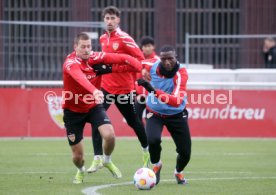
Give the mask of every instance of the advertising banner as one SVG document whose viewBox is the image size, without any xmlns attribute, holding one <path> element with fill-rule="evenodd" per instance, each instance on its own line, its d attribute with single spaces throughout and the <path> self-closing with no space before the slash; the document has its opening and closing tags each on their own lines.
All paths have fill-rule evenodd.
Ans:
<svg viewBox="0 0 276 195">
<path fill-rule="evenodd" d="M 189 123 L 192 136 L 203 137 L 276 137 L 276 114 L 274 102 L 276 98 L 276 91 L 271 90 L 188 90 L 187 94 L 187 109 L 189 113 Z M 65 131 L 63 122 L 62 97 L 62 89 L 58 88 L 29 88 L 25 89 L 13 88 L 0 88 L 0 118 L 1 122 L 0 131 L 0 137 L 60 137 L 65 136 Z M 115 130 L 116 136 L 135 136 L 134 132 L 128 125 L 116 107 L 112 105 L 107 113 L 111 120 Z M 91 125 L 87 123 L 84 133 L 87 136 L 91 136 Z M 164 135 L 170 135 L 165 128 Z"/>
</svg>

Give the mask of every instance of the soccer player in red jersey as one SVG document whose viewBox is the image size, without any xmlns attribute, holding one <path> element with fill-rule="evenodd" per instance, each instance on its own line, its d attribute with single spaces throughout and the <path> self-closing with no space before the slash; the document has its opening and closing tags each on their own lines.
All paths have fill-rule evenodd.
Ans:
<svg viewBox="0 0 276 195">
<path fill-rule="evenodd" d="M 86 122 L 90 123 L 94 126 L 98 128 L 101 135 L 104 140 L 103 149 L 104 154 L 103 165 L 112 173 L 114 177 L 118 178 L 122 177 L 120 170 L 115 166 L 111 160 L 111 154 L 113 151 L 115 144 L 115 137 L 113 128 L 102 104 L 104 96 L 100 90 L 101 76 L 98 76 L 102 68 L 108 67 L 109 72 L 119 72 L 132 71 L 137 72 L 141 71 L 142 67 L 141 63 L 134 58 L 125 54 L 109 54 L 102 52 L 95 52 L 91 51 L 91 39 L 86 33 L 79 33 L 75 39 L 74 46 L 75 51 L 68 55 L 63 65 L 63 79 L 64 83 L 63 98 L 64 120 L 68 141 L 72 151 L 72 158 L 73 162 L 78 169 L 77 173 L 74 179 L 73 183 L 78 184 L 83 182 L 85 167 L 84 169 L 83 134 L 83 130 Z M 106 66 L 101 64 L 117 64 L 113 66 Z"/>
<path fill-rule="evenodd" d="M 103 75 L 101 87 L 105 97 L 103 105 L 107 111 L 112 102 L 107 100 L 112 96 L 116 106 L 119 110 L 126 120 L 128 125 L 134 130 L 139 140 L 142 147 L 143 155 L 143 166 L 147 167 L 149 162 L 149 156 L 147 139 L 144 126 L 142 122 L 139 118 L 135 110 L 134 102 L 132 102 L 133 98 L 133 93 L 135 86 L 136 74 L 124 72 L 125 73 L 117 73 L 107 74 Z M 106 27 L 106 32 L 100 37 L 100 41 L 102 48 L 102 52 L 117 53 L 121 53 L 128 54 L 140 60 L 144 60 L 143 54 L 138 46 L 133 39 L 133 38 L 119 28 L 120 18 L 120 10 L 113 6 L 109 6 L 104 9 L 102 13 Z M 94 172 L 98 170 L 101 166 L 102 144 L 102 140 L 96 128 L 93 128 L 93 135 L 94 159 L 91 166 L 88 170 L 88 172 Z M 124 99 L 124 103 L 119 102 L 120 99 Z"/>
<path fill-rule="evenodd" d="M 141 49 L 146 60 L 147 59 L 151 59 L 153 58 L 157 60 L 160 59 L 158 55 L 156 55 L 155 48 L 155 42 L 153 38 L 149 36 L 145 36 L 144 38 L 143 36 L 140 42 Z"/>
<path fill-rule="evenodd" d="M 156 55 L 155 50 L 155 43 L 153 38 L 149 36 L 145 36 L 144 38 L 143 36 L 140 42 L 141 51 L 142 51 L 144 56 L 146 60 L 145 60 L 141 62 L 144 68 L 143 70 L 143 74 L 149 75 L 149 71 L 151 67 L 156 61 L 160 59 L 158 55 Z M 135 86 L 137 97 L 135 104 L 135 108 L 140 120 L 142 121 L 142 116 L 146 106 L 145 102 L 146 92 L 144 88 L 140 86 L 136 85 L 138 84 L 136 82 Z M 143 78 L 142 72 L 138 73 L 137 74 L 137 78 Z"/>
</svg>

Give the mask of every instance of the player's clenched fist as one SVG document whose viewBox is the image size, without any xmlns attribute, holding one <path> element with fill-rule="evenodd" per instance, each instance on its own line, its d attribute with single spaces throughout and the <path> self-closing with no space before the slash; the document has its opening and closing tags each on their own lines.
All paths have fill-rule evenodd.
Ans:
<svg viewBox="0 0 276 195">
<path fill-rule="evenodd" d="M 95 101 L 96 104 L 102 104 L 104 100 L 104 96 L 102 91 L 96 89 L 96 90 L 93 91 L 93 94 Z"/>
<path fill-rule="evenodd" d="M 97 65 L 93 65 L 92 67 L 97 76 L 104 74 L 107 74 L 112 72 L 112 66 L 104 64 L 95 64 Z"/>
<path fill-rule="evenodd" d="M 142 68 L 142 72 L 141 72 L 144 79 L 148 81 L 152 80 L 151 79 L 150 73 L 144 68 L 143 70 Z"/>
<path fill-rule="evenodd" d="M 138 79 L 137 82 L 139 86 L 143 86 L 148 92 L 155 92 L 155 90 L 149 82 L 143 79 Z"/>
</svg>

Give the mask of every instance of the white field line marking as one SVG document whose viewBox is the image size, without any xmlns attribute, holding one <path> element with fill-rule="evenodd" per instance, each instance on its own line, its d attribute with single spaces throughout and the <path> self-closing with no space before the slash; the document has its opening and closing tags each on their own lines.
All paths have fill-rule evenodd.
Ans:
<svg viewBox="0 0 276 195">
<path fill-rule="evenodd" d="M 238 153 L 233 152 L 229 153 L 204 153 L 200 152 L 198 153 L 194 153 L 191 155 L 196 156 L 251 156 L 262 155 L 260 156 L 267 155 L 276 155 L 276 154 L 270 153 L 244 153 L 236 152 Z M 69 156 L 72 154 L 68 153 L 28 153 L 25 155 L 32 156 Z M 91 153 L 87 153 L 86 156 L 93 156 L 93 154 Z"/>
<path fill-rule="evenodd" d="M 30 156 L 71 156 L 72 154 L 68 152 L 69 153 L 28 153 L 25 155 Z M 95 156 L 91 153 L 86 153 L 85 156 Z"/>
<path fill-rule="evenodd" d="M 72 154 L 68 152 L 69 153 L 29 153 L 25 155 L 32 156 L 71 156 Z M 91 154 L 86 154 L 86 156 L 90 155 Z"/>
<path fill-rule="evenodd" d="M 0 175 L 17 175 L 32 174 L 66 174 L 71 172 L 67 172 L 63 171 L 65 172 L 59 171 L 61 172 L 55 171 L 43 171 L 39 172 L 38 170 L 38 172 L 32 171 L 28 171 L 24 172 L 0 172 Z"/>
<path fill-rule="evenodd" d="M 66 174 L 71 173 L 68 171 L 27 171 L 23 172 L 0 172 L 0 175 L 15 175 L 32 174 Z M 248 172 L 240 171 L 242 172 L 232 171 L 186 171 L 186 173 L 193 174 L 252 174 L 255 172 Z"/>
<path fill-rule="evenodd" d="M 210 153 L 206 152 L 208 153 L 194 153 L 191 155 L 196 156 L 249 156 L 264 155 L 273 155 L 269 153 L 265 154 L 267 153 L 244 153 L 236 152 L 238 153 L 233 152 L 229 153 Z"/>
<path fill-rule="evenodd" d="M 255 172 L 243 171 L 238 172 L 236 171 L 185 171 L 185 173 L 196 174 L 252 174 Z"/>
<path fill-rule="evenodd" d="M 82 190 L 82 194 L 83 193 L 87 195 L 102 195 L 96 191 L 106 188 L 117 186 L 128 185 L 133 184 L 133 182 L 125 182 L 123 183 L 113 184 L 109 184 L 97 186 L 89 187 Z M 219 178 L 200 178 L 188 179 L 188 181 L 197 181 L 214 180 L 253 180 L 270 179 L 276 179 L 276 175 L 275 177 L 237 177 Z M 165 180 L 160 180 L 163 182 L 171 182 L 176 180 L 174 179 L 169 179 Z"/>
<path fill-rule="evenodd" d="M 268 155 L 271 156 L 275 156 L 276 154 L 274 152 L 268 153 L 262 153 L 264 152 L 256 153 L 249 153 L 251 152 L 245 153 L 236 152 L 222 153 L 215 153 L 217 152 L 212 153 L 208 152 L 206 153 L 200 152 L 196 153 L 194 153 L 191 155 L 196 156 L 264 156 Z"/>
<path fill-rule="evenodd" d="M 27 171 L 23 172 L 17 171 L 19 172 L 0 172 L 0 175 L 13 175 L 30 174 L 67 174 L 71 172 L 69 171 Z M 239 171 L 241 172 L 233 171 L 186 171 L 186 173 L 193 174 L 252 174 L 255 172 L 251 172 Z"/>
<path fill-rule="evenodd" d="M 236 140 L 245 141 L 271 141 L 276 140 L 276 137 L 265 137 L 261 138 L 257 137 L 192 137 L 192 140 L 199 141 L 207 141 L 211 140 L 220 141 L 238 141 Z M 14 141 L 21 140 L 40 141 L 59 141 L 61 140 L 65 142 L 66 144 L 67 140 L 66 137 L 0 137 L 0 141 Z M 135 136 L 119 136 L 121 137 L 116 137 L 116 139 L 121 140 L 135 140 L 138 138 Z M 167 140 L 171 140 L 171 137 L 169 136 L 164 136 L 166 137 L 162 137 L 162 139 Z M 90 139 L 90 136 L 85 136 L 85 139 L 88 140 Z"/>
</svg>

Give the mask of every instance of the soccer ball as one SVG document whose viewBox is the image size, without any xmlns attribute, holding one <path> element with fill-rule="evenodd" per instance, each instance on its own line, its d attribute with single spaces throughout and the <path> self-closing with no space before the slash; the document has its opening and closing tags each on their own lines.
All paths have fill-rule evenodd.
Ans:
<svg viewBox="0 0 276 195">
<path fill-rule="evenodd" d="M 147 168 L 141 168 L 137 170 L 134 175 L 134 184 L 138 189 L 143 190 L 149 190 L 155 186 L 156 182 L 156 176 L 154 172 L 151 169 Z"/>
</svg>

